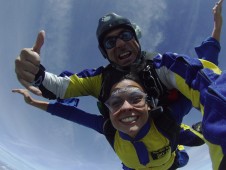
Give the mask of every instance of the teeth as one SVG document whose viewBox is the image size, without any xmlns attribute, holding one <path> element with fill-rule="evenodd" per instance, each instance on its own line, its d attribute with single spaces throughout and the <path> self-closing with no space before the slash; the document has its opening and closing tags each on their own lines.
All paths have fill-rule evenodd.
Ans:
<svg viewBox="0 0 226 170">
<path fill-rule="evenodd" d="M 126 56 L 130 54 L 130 52 L 126 52 L 121 54 L 120 53 L 120 57 L 122 57 Z"/>
<path fill-rule="evenodd" d="M 121 121 L 126 123 L 134 121 L 138 118 L 136 117 L 125 117 L 127 118 L 123 118 Z"/>
<path fill-rule="evenodd" d="M 122 54 L 119 56 L 123 56 L 122 57 L 129 54 L 129 52 L 126 52 Z"/>
</svg>

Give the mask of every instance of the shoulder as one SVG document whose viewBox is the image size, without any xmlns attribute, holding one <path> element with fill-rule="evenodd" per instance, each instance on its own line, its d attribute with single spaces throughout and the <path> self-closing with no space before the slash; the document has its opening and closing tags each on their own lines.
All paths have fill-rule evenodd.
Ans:
<svg viewBox="0 0 226 170">
<path fill-rule="evenodd" d="M 103 74 L 103 73 L 105 69 L 105 67 L 103 66 L 99 66 L 101 67 L 89 69 L 85 69 L 78 73 L 77 74 L 78 77 L 83 77 L 83 78 L 87 77 L 91 77 L 96 76 Z"/>
</svg>

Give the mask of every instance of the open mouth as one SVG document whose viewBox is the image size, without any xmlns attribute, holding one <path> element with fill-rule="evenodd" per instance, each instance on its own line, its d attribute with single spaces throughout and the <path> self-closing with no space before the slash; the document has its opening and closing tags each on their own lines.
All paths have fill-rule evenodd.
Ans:
<svg viewBox="0 0 226 170">
<path fill-rule="evenodd" d="M 119 55 L 119 59 L 121 60 L 129 58 L 131 56 L 131 52 L 129 51 L 125 52 L 124 52 Z"/>
<path fill-rule="evenodd" d="M 129 116 L 131 117 L 126 117 L 121 119 L 120 121 L 124 123 L 132 123 L 132 122 L 137 120 L 138 118 L 138 116 Z"/>
</svg>

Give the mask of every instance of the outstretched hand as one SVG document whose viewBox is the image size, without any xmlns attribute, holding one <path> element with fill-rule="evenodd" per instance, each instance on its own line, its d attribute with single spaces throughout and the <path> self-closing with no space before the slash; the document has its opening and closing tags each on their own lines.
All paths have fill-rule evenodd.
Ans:
<svg viewBox="0 0 226 170">
<path fill-rule="evenodd" d="M 49 102 L 38 100 L 35 99 L 31 97 L 31 95 L 27 89 L 13 89 L 12 92 L 17 93 L 18 93 L 24 96 L 24 100 L 26 103 L 35 107 L 43 110 L 46 111 L 48 107 L 49 103 Z"/>
<path fill-rule="evenodd" d="M 26 89 L 13 89 L 12 92 L 17 93 L 18 93 L 24 96 L 24 101 L 28 104 L 32 104 L 33 100 L 34 100 L 31 96 L 28 90 Z"/>
<path fill-rule="evenodd" d="M 35 75 L 38 73 L 40 64 L 40 54 L 41 48 L 44 43 L 45 36 L 45 32 L 43 30 L 41 31 L 40 31 L 38 35 L 35 43 L 33 47 L 34 48 L 25 48 L 21 50 L 20 55 L 16 58 L 15 63 L 15 71 L 18 79 L 21 84 L 27 89 L 33 93 L 40 96 L 42 95 L 41 91 L 36 87 L 33 86 L 32 83 L 35 79 Z"/>
</svg>

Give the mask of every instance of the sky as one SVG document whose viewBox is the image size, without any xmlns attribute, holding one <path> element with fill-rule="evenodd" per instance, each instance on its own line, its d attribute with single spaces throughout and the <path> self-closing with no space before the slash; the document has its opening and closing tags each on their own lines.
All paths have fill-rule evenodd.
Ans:
<svg viewBox="0 0 226 170">
<path fill-rule="evenodd" d="M 0 170 L 73 170 L 101 170 L 105 169 L 110 170 L 121 169 L 121 163 L 103 136 L 90 129 L 54 116 L 25 104 L 21 95 L 11 93 L 12 88 L 20 88 L 22 87 L 17 80 L 15 72 L 15 58 L 19 55 L 22 48 L 29 48 L 33 46 L 37 35 L 40 30 L 45 30 L 46 34 L 45 43 L 41 51 L 41 62 L 45 67 L 47 71 L 58 74 L 65 70 L 70 70 L 74 72 L 79 72 L 86 68 L 95 68 L 108 63 L 101 55 L 97 47 L 98 46 L 95 34 L 98 20 L 103 15 L 110 12 L 114 12 L 127 17 L 140 26 L 142 30 L 142 37 L 140 41 L 143 50 L 152 51 L 163 53 L 168 51 L 186 54 L 196 58 L 194 47 L 198 46 L 204 39 L 211 35 L 213 24 L 212 8 L 216 1 L 212 0 L 118 0 L 111 1 L 95 0 L 8 0 L 0 0 L 0 19 L 1 23 L 0 30 L 0 74 L 1 78 L 0 95 Z M 200 147 L 190 148 L 186 148 L 190 156 L 189 162 L 187 166 L 180 169 L 185 170 L 197 169 L 202 170 L 207 170 L 212 169 L 207 146 L 204 145 Z M 96 99 L 89 97 L 81 97 L 79 107 L 94 114 L 98 114 L 96 103 Z M 222 47 L 219 59 L 219 67 L 224 70 L 226 67 L 226 52 L 225 48 L 226 44 L 224 23 L 221 36 L 221 45 Z M 190 113 L 184 118 L 184 122 L 190 125 L 201 120 L 201 114 L 192 108 Z M 223 18 L 226 18 L 226 14 L 224 10 L 226 4 L 223 4 Z"/>
</svg>

